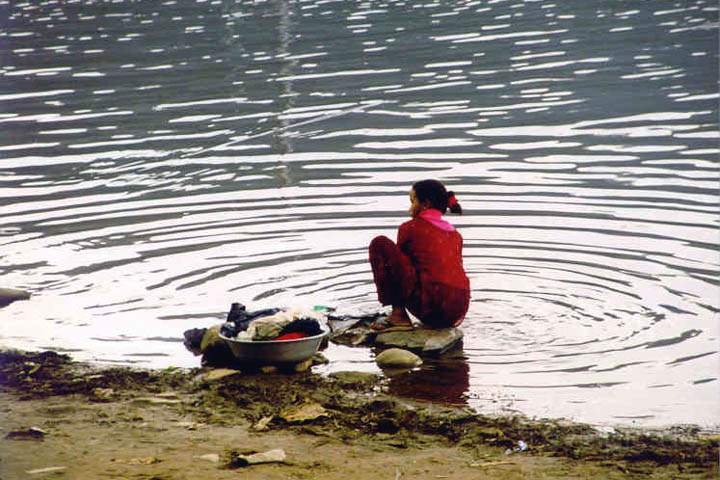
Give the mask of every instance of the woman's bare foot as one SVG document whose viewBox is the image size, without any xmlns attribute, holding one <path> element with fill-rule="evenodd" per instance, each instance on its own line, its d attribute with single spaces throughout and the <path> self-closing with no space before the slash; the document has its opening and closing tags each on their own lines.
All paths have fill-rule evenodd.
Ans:
<svg viewBox="0 0 720 480">
<path fill-rule="evenodd" d="M 370 324 L 370 328 L 377 331 L 384 330 L 395 327 L 408 327 L 412 328 L 412 323 L 404 308 L 400 307 L 393 307 L 392 312 L 386 317 Z"/>
<path fill-rule="evenodd" d="M 392 311 L 386 318 L 387 323 L 393 326 L 411 326 L 412 323 L 404 308 L 402 307 L 393 307 Z"/>
</svg>

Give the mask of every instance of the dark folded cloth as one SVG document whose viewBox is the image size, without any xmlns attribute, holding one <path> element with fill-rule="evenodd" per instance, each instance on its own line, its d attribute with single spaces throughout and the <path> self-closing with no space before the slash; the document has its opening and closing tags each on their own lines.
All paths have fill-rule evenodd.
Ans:
<svg viewBox="0 0 720 480">
<path fill-rule="evenodd" d="M 238 333 L 247 330 L 251 321 L 257 318 L 273 315 L 281 310 L 280 309 L 274 308 L 266 309 L 250 312 L 246 311 L 246 307 L 240 303 L 233 303 L 227 317 L 226 322 L 221 327 L 221 334 L 226 337 L 231 338 L 236 337 Z"/>
<path fill-rule="evenodd" d="M 203 336 L 204 336 L 207 329 L 205 328 L 195 328 L 184 331 L 184 340 L 183 342 L 186 348 L 196 355 L 199 355 Z"/>
<path fill-rule="evenodd" d="M 307 318 L 301 318 L 292 321 L 281 330 L 280 336 L 291 333 L 302 333 L 308 336 L 313 336 L 318 335 L 323 332 L 317 319 Z"/>
</svg>

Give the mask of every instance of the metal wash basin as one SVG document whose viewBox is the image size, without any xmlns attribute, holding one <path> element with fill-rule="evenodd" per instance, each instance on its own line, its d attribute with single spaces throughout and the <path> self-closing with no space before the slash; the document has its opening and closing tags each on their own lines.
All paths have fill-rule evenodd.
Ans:
<svg viewBox="0 0 720 480">
<path fill-rule="evenodd" d="M 226 342 L 235 357 L 239 362 L 261 364 L 282 364 L 299 363 L 312 357 L 318 350 L 323 339 L 329 332 L 324 330 L 322 333 L 314 336 L 298 339 L 275 341 L 257 341 L 239 340 L 226 337 L 220 334 L 220 338 Z"/>
</svg>

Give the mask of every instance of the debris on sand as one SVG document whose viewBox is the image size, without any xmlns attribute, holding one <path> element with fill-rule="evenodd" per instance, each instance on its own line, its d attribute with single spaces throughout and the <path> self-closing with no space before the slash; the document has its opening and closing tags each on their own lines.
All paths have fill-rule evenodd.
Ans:
<svg viewBox="0 0 720 480">
<path fill-rule="evenodd" d="M 111 388 L 95 388 L 92 392 L 92 396 L 91 400 L 98 402 L 108 402 L 112 400 L 115 396 L 115 391 Z"/>
<path fill-rule="evenodd" d="M 203 380 L 210 382 L 217 381 L 233 375 L 236 375 L 241 373 L 239 370 L 223 368 L 218 368 L 207 371 L 203 376 Z"/>
<path fill-rule="evenodd" d="M 133 458 L 127 461 L 127 465 L 150 465 L 162 462 L 160 459 L 154 456 L 147 457 Z"/>
<path fill-rule="evenodd" d="M 38 427 L 30 427 L 26 429 L 17 430 L 8 432 L 5 436 L 5 439 L 12 440 L 43 440 L 47 432 Z"/>
<path fill-rule="evenodd" d="M 319 418 L 328 416 L 327 410 L 322 405 L 312 402 L 314 403 L 305 403 L 301 405 L 289 407 L 280 412 L 279 417 L 288 423 L 293 424 L 303 423 L 318 419 Z"/>
<path fill-rule="evenodd" d="M 258 421 L 253 425 L 252 429 L 259 432 L 268 430 L 270 422 L 274 419 L 274 416 L 265 416 Z"/>
<path fill-rule="evenodd" d="M 121 419 L 120 411 L 147 411 L 150 423 L 153 411 L 174 412 L 183 421 L 205 426 L 210 430 L 215 426 L 272 428 L 273 432 L 282 430 L 350 441 L 382 438 L 386 434 L 399 441 L 388 445 L 394 448 L 408 448 L 428 442 L 432 445 L 449 445 L 460 450 L 473 451 L 479 447 L 497 452 L 492 458 L 477 459 L 478 463 L 507 460 L 522 463 L 527 456 L 551 455 L 579 461 L 593 468 L 609 465 L 630 471 L 661 469 L 669 475 L 676 471 L 717 472 L 717 450 L 720 439 L 716 432 L 704 432 L 697 428 L 657 430 L 622 428 L 600 433 L 594 426 L 560 420 L 534 420 L 521 416 L 491 416 L 478 414 L 467 408 L 404 400 L 391 395 L 385 379 L 375 373 L 337 372 L 325 376 L 311 373 L 267 375 L 252 373 L 229 376 L 218 382 L 197 382 L 201 369 L 164 371 L 95 366 L 71 361 L 69 357 L 52 352 L 30 353 L 0 350 L 0 383 L 2 390 L 17 397 L 18 401 L 52 398 L 52 410 L 63 408 L 121 409 L 112 420 Z M 113 403 L 86 403 L 98 388 L 114 390 Z M 526 453 L 503 456 L 505 449 L 523 450 L 520 438 L 527 447 Z M 29 364 L 42 366 L 28 382 Z M 7 440 L 4 446 L 16 449 L 24 445 Z M 245 451 L 237 454 L 246 457 L 259 452 Z M 15 426 L 13 430 L 27 430 L 28 426 Z M 163 455 L 163 465 L 171 461 Z M 262 444 L 260 450 L 272 447 Z M 262 436 L 254 431 L 251 436 Z"/>
<path fill-rule="evenodd" d="M 264 452 L 254 452 L 250 451 L 251 453 L 234 450 L 228 450 L 225 454 L 227 468 L 237 468 L 260 464 L 271 463 L 283 463 L 286 459 L 286 454 L 284 450 L 280 449 L 275 449 Z"/>
<path fill-rule="evenodd" d="M 196 458 L 214 463 L 219 463 L 220 461 L 220 455 L 215 453 L 210 453 L 208 454 L 200 455 L 194 457 Z"/>
<path fill-rule="evenodd" d="M 47 474 L 54 473 L 59 473 L 64 471 L 68 468 L 64 466 L 58 466 L 54 467 L 49 467 L 30 470 L 26 471 L 26 474 L 33 475 Z"/>
<path fill-rule="evenodd" d="M 528 446 L 526 442 L 522 440 L 519 440 L 514 448 L 510 449 L 510 448 L 506 449 L 505 454 L 508 455 L 514 453 L 518 453 L 526 451 L 528 448 Z"/>
</svg>

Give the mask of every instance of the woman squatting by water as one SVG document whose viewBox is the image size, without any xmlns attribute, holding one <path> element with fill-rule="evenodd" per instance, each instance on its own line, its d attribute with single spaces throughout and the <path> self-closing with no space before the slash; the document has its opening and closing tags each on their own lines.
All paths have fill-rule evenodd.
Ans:
<svg viewBox="0 0 720 480">
<path fill-rule="evenodd" d="M 369 256 L 379 300 L 382 305 L 392 305 L 392 311 L 385 322 L 377 322 L 371 326 L 378 330 L 391 326 L 411 324 L 407 310 L 427 326 L 434 328 L 443 328 L 457 326 L 463 321 L 469 307 L 470 293 L 469 281 L 463 268 L 462 251 L 463 238 L 460 234 L 443 216 L 449 207 L 451 212 L 461 214 L 462 210 L 453 193 L 447 191 L 444 185 L 436 180 L 425 180 L 414 183 L 410 191 L 410 219 L 399 227 L 396 243 L 384 236 L 375 237 L 369 245 Z"/>
</svg>

